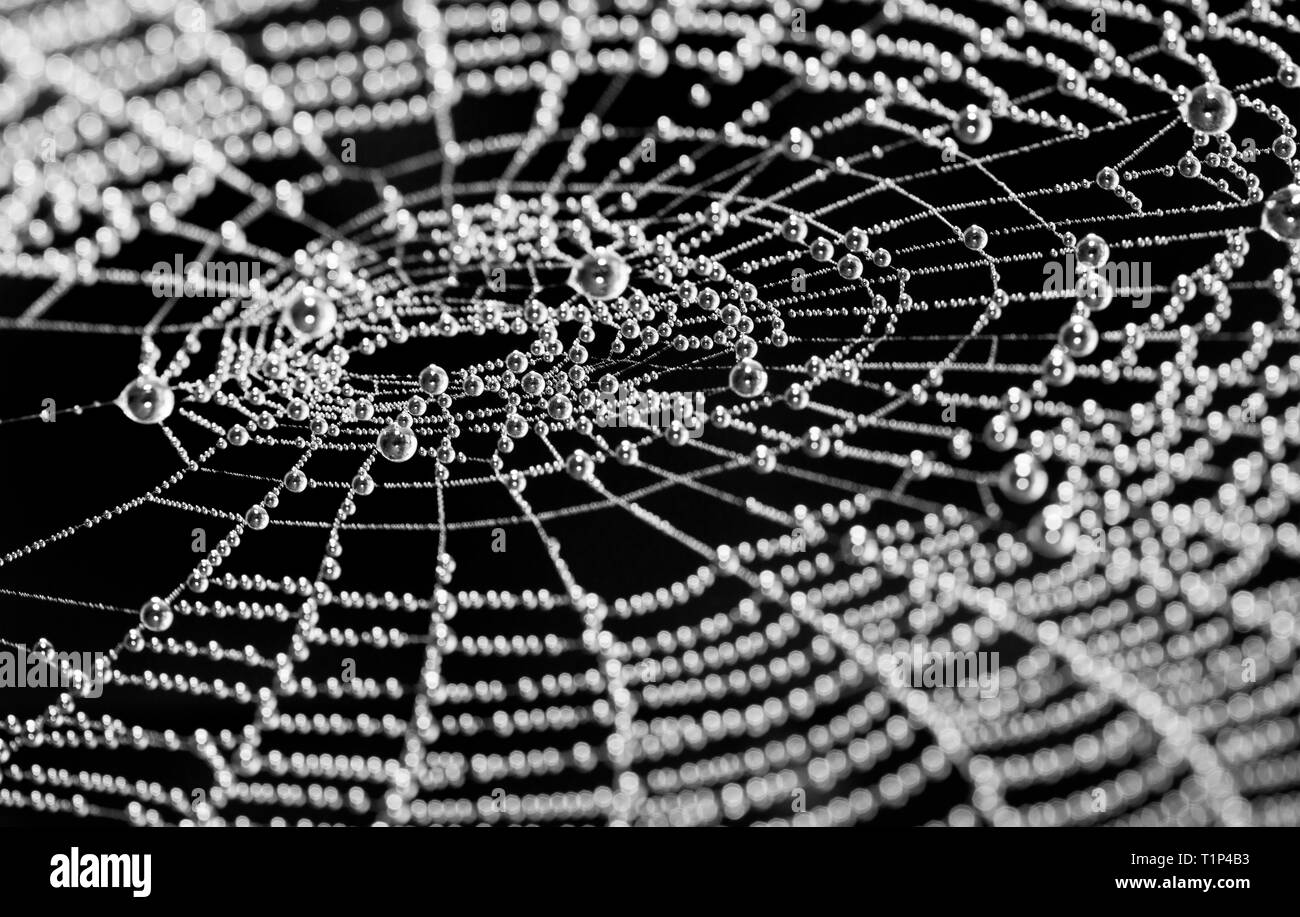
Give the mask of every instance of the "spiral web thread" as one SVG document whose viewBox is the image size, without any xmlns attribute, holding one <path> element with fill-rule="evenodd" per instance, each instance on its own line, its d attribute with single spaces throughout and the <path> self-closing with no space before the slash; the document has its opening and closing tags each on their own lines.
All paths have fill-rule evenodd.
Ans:
<svg viewBox="0 0 1300 917">
<path fill-rule="evenodd" d="M 3 335 L 139 340 L 139 367 L 97 359 L 77 406 L 57 405 L 57 427 L 112 417 L 116 449 L 169 448 L 169 469 L 133 497 L 0 548 L 4 616 L 79 614 L 113 622 L 102 699 L 68 694 L 0 722 L 0 806 L 146 823 L 606 823 L 1295 824 L 1299 818 L 1296 526 L 1296 246 L 1259 229 L 1264 197 L 1294 180 L 1289 66 L 1300 25 L 1286 6 L 1083 3 L 610 3 L 352 6 L 344 4 L 9 4 L 0 34 L 5 187 Z M 1044 283 L 1088 232 L 1106 240 L 1111 263 L 1136 266 L 1094 313 L 1096 349 L 1062 361 L 1057 330 L 1076 312 L 1076 287 Z M 151 539 L 185 542 L 196 525 L 212 533 L 212 552 L 136 566 L 94 584 L 24 578 L 41 554 L 136 551 Z M 996 696 L 891 680 L 881 661 L 916 644 L 937 652 L 997 652 L 1002 665 Z M 154 299 L 151 263 L 256 262 L 256 280 L 201 280 L 199 295 Z M 158 426 L 130 425 L 112 399 L 135 374 L 156 376 L 175 393 L 175 412 Z M 684 393 L 704 414 L 611 427 L 611 388 L 622 394 Z M 1227 86 L 1240 111 L 1225 134 L 1197 134 L 1179 109 L 1191 87 Z M 598 300 L 570 276 L 583 257 L 608 248 L 631 269 L 625 294 Z M 401 464 L 382 457 L 375 440 L 417 396 L 417 454 Z M 320 338 L 297 336 L 282 319 L 306 295 L 335 303 L 338 322 Z M 728 380 L 749 340 L 766 385 L 750 398 Z M 169 629 L 141 629 L 139 606 L 154 595 L 174 612 Z M 451 377 L 442 403 L 421 393 L 419 372 L 434 361 Z M 515 350 L 544 378 L 538 392 L 506 364 Z M 10 436 L 43 422 L 31 412 L 0 423 Z M 857 266 L 843 260 L 853 228 L 866 232 Z"/>
</svg>

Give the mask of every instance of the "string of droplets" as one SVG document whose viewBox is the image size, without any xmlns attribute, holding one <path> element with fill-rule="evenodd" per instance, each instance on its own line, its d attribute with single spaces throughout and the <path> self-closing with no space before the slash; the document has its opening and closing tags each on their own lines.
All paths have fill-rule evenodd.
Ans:
<svg viewBox="0 0 1300 917">
<path fill-rule="evenodd" d="M 1233 138 L 1240 108 L 1276 126 L 1268 154 L 1295 175 L 1294 125 L 1257 93 L 1296 89 L 1300 74 L 1285 47 L 1298 23 L 1263 4 L 1217 16 L 1201 3 L 1175 14 L 1138 4 L 1008 4 L 968 13 L 917 3 L 865 4 L 860 29 L 799 26 L 823 7 L 548 3 L 459 7 L 411 2 L 320 21 L 269 3 L 261 34 L 247 32 L 243 8 L 191 3 L 131 34 L 122 29 L 142 12 L 113 4 L 92 16 L 15 12 L 0 28 L 8 124 L 0 272 L 51 286 L 3 328 L 141 334 L 140 372 L 116 401 L 128 419 L 161 427 L 183 464 L 148 494 L 3 554 L 4 566 L 147 504 L 227 520 L 231 529 L 182 581 L 158 587 L 102 672 L 116 684 L 234 700 L 256 711 L 243 731 L 154 731 L 113 716 L 91 717 L 74 689 L 41 717 L 2 724 L 0 804 L 158 823 L 177 820 L 278 819 L 453 823 L 565 819 L 647 823 L 867 821 L 953 779 L 969 788 L 964 801 L 936 816 L 950 823 L 1296 822 L 1296 578 L 1258 579 L 1271 556 L 1295 557 L 1296 407 L 1296 185 L 1266 190 Z M 106 265 L 147 227 L 270 266 L 193 325 L 167 325 L 172 299 L 140 326 L 59 323 L 58 301 L 77 285 L 152 286 L 158 277 Z M 652 592 L 621 596 L 584 587 L 550 526 L 604 507 L 699 556 L 699 567 Z M 893 684 L 879 663 L 913 637 L 937 651 L 982 651 L 1009 633 L 1029 644 L 992 699 Z M 449 540 L 508 522 L 534 530 L 562 589 L 459 590 Z M 371 531 L 437 532 L 436 585 L 423 595 L 349 591 L 342 558 L 349 541 Z M 208 792 L 41 765 L 44 747 L 163 747 L 211 766 Z M 279 446 L 300 456 L 252 507 L 206 506 L 167 495 L 181 480 L 218 467 L 226 451 Z M 1150 139 L 1091 179 L 1020 191 L 1001 165 L 1014 155 L 1068 156 L 1095 137 L 1138 127 Z M 532 345 L 453 371 L 436 362 L 415 376 L 352 371 L 349 365 L 424 339 L 526 334 Z M 1119 249 L 1166 250 L 1199 237 L 1222 243 L 1212 259 L 1146 291 L 1111 284 L 1104 268 Z M 423 668 L 381 680 L 305 677 L 313 652 L 329 646 L 424 647 Z M 633 81 L 688 75 L 704 127 L 661 118 L 651 131 L 622 126 L 619 103 Z M 319 569 L 297 578 L 233 572 L 262 566 L 244 541 L 284 525 L 327 531 Z M 1012 226 L 954 222 L 972 203 L 927 199 L 910 188 L 932 173 L 976 174 L 1022 216 Z M 335 153 L 339 136 L 433 123 L 434 150 L 378 169 L 348 164 Z M 742 509 L 754 527 L 715 547 L 646 502 L 652 489 Z M 1060 333 L 1028 364 L 998 361 L 1008 311 L 1062 298 L 1069 304 Z M 457 637 L 456 617 L 517 609 L 578 616 L 581 636 Z M 607 423 L 662 380 L 674 392 L 700 392 L 706 410 L 611 437 Z M 349 523 L 366 497 L 387 486 L 433 488 L 439 516 L 427 522 Z M 457 140 L 457 113 L 528 88 L 539 96 L 530 120 L 496 136 Z M 441 672 L 449 656 L 564 659 L 564 673 L 452 683 Z M 956 309 L 972 318 L 939 359 L 884 360 L 891 344 L 927 344 L 907 315 Z M 279 738 L 317 734 L 402 739 L 399 758 L 281 751 Z M 377 204 L 340 227 L 313 219 L 311 199 L 351 178 L 374 184 Z M 1074 253 L 1079 283 L 1050 296 L 1003 282 L 1014 260 L 1049 261 Z M 318 229 L 319 241 L 291 254 L 250 244 L 247 232 L 273 211 Z M 775 505 L 709 478 L 738 469 L 838 499 Z M 1147 207 L 1135 191 L 1151 178 L 1205 182 L 1219 197 L 1207 207 Z M 219 640 L 222 618 L 294 623 L 289 646 L 233 648 Z M 503 487 L 515 516 L 445 519 L 444 492 Z M 1276 68 L 1239 87 L 1221 84 L 1212 57 L 1219 43 L 1263 54 Z M 286 701 L 409 700 L 410 716 L 286 713 Z M 249 207 L 214 229 L 185 218 L 218 185 L 247 195 Z M 609 781 L 574 792 L 503 792 L 499 782 L 608 771 Z M 711 100 L 767 71 L 784 74 L 785 86 L 733 114 Z M 590 490 L 590 503 L 537 511 L 527 497 L 564 473 Z M 986 280 L 960 298 L 917 293 L 928 273 L 968 271 L 967 256 Z M 825 122 L 768 130 L 803 98 L 830 96 L 846 104 Z M 1102 191 L 1160 223 L 1161 237 L 1133 237 L 1097 203 Z M 301 154 L 320 170 L 265 187 L 242 168 Z M 343 493 L 333 519 L 295 519 L 292 497 L 311 488 Z M 410 612 L 390 628 L 323 627 L 322 611 Z M 850 214 L 879 194 L 910 201 L 910 216 L 864 226 Z M 1120 773 L 1046 802 L 1013 803 L 1031 790 L 1115 767 Z M 234 685 L 182 673 L 185 658 L 230 661 L 251 671 Z M 484 733 L 520 743 L 509 754 L 444 751 L 449 739 Z M 1167 133 L 1185 137 L 1182 157 L 1139 171 L 1130 164 Z M 1100 314 L 1150 292 L 1160 308 L 1103 332 Z M 1114 34 L 1154 35 L 1154 44 L 1126 55 L 1088 26 L 1100 9 Z M 575 124 L 565 101 L 585 81 L 609 82 L 595 109 Z M 355 452 L 351 480 L 313 479 L 312 457 Z M 213 618 L 218 638 L 205 645 L 167 635 L 186 618 Z M 1120 383 L 1124 404 L 1073 399 L 1084 380 Z M 657 482 L 630 493 L 610 489 L 615 465 L 642 470 Z M 998 396 L 962 388 L 966 372 L 1018 378 Z M 1233 280 L 1259 250 L 1282 258 L 1263 282 Z M 655 628 L 652 618 L 675 606 L 706 608 L 695 625 Z M 890 247 L 890 236 L 922 219 L 939 231 L 922 245 Z M 1222 330 L 1243 297 L 1260 317 L 1244 336 Z M 494 181 L 461 182 L 456 175 L 479 160 L 504 161 Z M 1050 220 L 1039 211 L 1053 193 L 1091 216 Z M 527 180 L 529 165 L 556 148 L 564 160 L 547 181 Z M 1012 63 L 1037 78 L 1008 89 L 984 73 Z M 860 318 L 855 334 L 820 340 L 818 320 Z M 553 460 L 518 468 L 511 454 L 536 439 Z M 1092 58 L 1085 72 L 1040 47 L 1057 41 Z M 1209 235 L 1181 232 L 1182 215 L 1218 213 Z M 977 434 L 944 418 L 948 407 L 988 419 Z M 978 450 L 1008 454 L 1001 471 L 966 464 Z M 908 38 L 919 26 L 951 37 L 951 51 Z M 1219 477 L 1214 497 L 1183 497 L 1184 483 Z M 1015 250 L 1016 235 L 1042 231 L 1051 251 Z M 867 466 L 898 471 L 890 488 L 854 476 Z M 1037 128 L 1027 145 L 996 146 L 996 133 Z M 791 179 L 779 194 L 746 193 L 772 173 Z M 42 117 L 24 114 L 44 89 L 60 98 Z M 945 448 L 890 449 L 891 438 L 935 440 Z M 587 164 L 613 148 L 618 167 L 602 176 Z M 1160 106 L 1123 103 L 1133 89 L 1155 90 Z M 821 154 L 866 127 L 848 155 Z M 457 444 L 485 431 L 493 445 L 476 452 Z M 1226 361 L 1200 356 L 1211 344 L 1237 347 Z M 214 352 L 215 370 L 193 374 L 194 356 Z M 435 177 L 422 191 L 397 189 L 423 171 Z M 1224 445 L 1246 445 L 1226 468 L 1215 462 Z M 1153 344 L 1174 345 L 1171 359 L 1150 366 Z M 800 205 L 816 189 L 832 190 L 830 205 Z M 590 724 L 605 732 L 600 744 L 572 738 Z M 388 480 L 407 461 L 429 476 Z M 181 165 L 175 179 L 152 178 L 164 162 Z M 1023 527 L 1004 508 L 1033 507 Z M 988 362 L 962 355 L 987 342 Z M 158 659 L 136 675 L 131 657 Z"/>
</svg>

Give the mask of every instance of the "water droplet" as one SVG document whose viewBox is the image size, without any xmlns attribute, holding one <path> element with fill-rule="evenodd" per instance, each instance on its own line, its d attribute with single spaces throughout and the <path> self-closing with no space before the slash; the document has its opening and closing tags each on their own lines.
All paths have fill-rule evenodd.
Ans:
<svg viewBox="0 0 1300 917">
<path fill-rule="evenodd" d="M 435 364 L 430 364 L 421 371 L 418 382 L 422 391 L 429 395 L 435 396 L 443 394 L 447 390 L 449 379 L 445 370 Z"/>
<path fill-rule="evenodd" d="M 512 439 L 520 439 L 528 434 L 530 427 L 529 423 L 523 416 L 516 414 L 511 414 L 507 416 L 505 424 L 505 434 Z"/>
<path fill-rule="evenodd" d="M 142 606 L 139 613 L 141 625 L 150 631 L 159 632 L 169 629 L 174 619 L 173 611 L 166 601 L 158 597 L 152 597 Z"/>
<path fill-rule="evenodd" d="M 1099 340 L 1099 334 L 1094 324 L 1087 318 L 1076 316 L 1060 328 L 1059 337 L 1060 343 L 1071 356 L 1077 357 L 1090 355 L 1096 348 Z"/>
<path fill-rule="evenodd" d="M 1113 289 L 1107 280 L 1100 274 L 1088 273 L 1079 279 L 1076 289 L 1076 298 L 1079 305 L 1084 307 L 1091 311 L 1102 311 L 1110 305 L 1113 297 Z"/>
<path fill-rule="evenodd" d="M 1209 134 L 1220 134 L 1228 131 L 1235 121 L 1237 114 L 1237 105 L 1230 91 L 1222 86 L 1206 83 L 1193 90 L 1183 107 L 1183 116 L 1186 123 L 1194 129 Z"/>
<path fill-rule="evenodd" d="M 1088 233 L 1076 244 L 1076 256 L 1079 262 L 1087 267 L 1098 268 L 1105 264 L 1109 259 L 1109 248 L 1105 240 L 1095 233 Z"/>
<path fill-rule="evenodd" d="M 1003 412 L 992 416 L 987 423 L 983 432 L 983 442 L 991 449 L 1004 452 L 1014 448 L 1018 441 L 1019 433 L 1017 428 L 1008 415 Z"/>
<path fill-rule="evenodd" d="M 560 394 L 556 394 L 547 402 L 547 412 L 554 420 L 567 420 L 572 414 L 572 403 L 566 395 Z"/>
<path fill-rule="evenodd" d="M 592 475 L 594 468 L 594 463 L 591 457 L 581 450 L 576 450 L 566 461 L 566 471 L 572 477 L 579 480 L 586 480 Z"/>
<path fill-rule="evenodd" d="M 983 251 L 987 244 L 988 238 L 988 234 L 983 228 L 976 224 L 972 224 L 963 231 L 963 242 L 967 248 L 976 251 Z"/>
<path fill-rule="evenodd" d="M 992 121 L 988 112 L 973 104 L 966 106 L 956 119 L 955 126 L 955 133 L 960 140 L 967 144 L 980 144 L 986 141 L 992 133 Z"/>
<path fill-rule="evenodd" d="M 586 255 L 576 263 L 569 278 L 569 286 L 595 300 L 607 300 L 617 298 L 627 289 L 631 276 L 630 266 L 617 254 L 609 250 L 602 250 Z"/>
<path fill-rule="evenodd" d="M 287 324 L 297 333 L 309 339 L 317 339 L 329 333 L 337 322 L 337 308 L 327 295 L 318 290 L 306 288 L 287 306 L 284 313 Z"/>
<path fill-rule="evenodd" d="M 1179 172 L 1183 177 L 1192 178 L 1200 175 L 1202 168 L 1199 158 L 1192 153 L 1188 152 L 1179 159 L 1177 166 Z"/>
<path fill-rule="evenodd" d="M 387 425 L 380 433 L 377 439 L 377 447 L 381 455 L 386 459 L 393 462 L 404 462 L 410 459 L 415 453 L 418 446 L 418 441 L 409 424 L 403 425 L 396 421 Z"/>
<path fill-rule="evenodd" d="M 1276 192 L 1267 199 L 1264 205 L 1261 226 L 1268 234 L 1281 241 L 1295 242 L 1300 239 L 1300 185 L 1290 185 Z"/>
<path fill-rule="evenodd" d="M 803 219 L 794 214 L 790 214 L 783 222 L 780 229 L 781 237 L 787 241 L 794 242 L 801 242 L 807 236 L 807 224 Z"/>
<path fill-rule="evenodd" d="M 846 279 L 854 280 L 860 278 L 863 272 L 863 263 L 856 255 L 850 254 L 846 254 L 840 258 L 837 264 L 837 269 L 839 274 Z"/>
<path fill-rule="evenodd" d="M 1059 347 L 1054 347 L 1042 364 L 1043 379 L 1048 385 L 1059 387 L 1067 385 L 1074 379 L 1076 372 L 1076 367 L 1073 360 L 1065 350 Z"/>
<path fill-rule="evenodd" d="M 1060 506 L 1050 504 L 1030 522 L 1026 534 L 1027 541 L 1034 550 L 1043 555 L 1056 558 L 1063 557 L 1073 552 L 1080 532 L 1078 524 L 1075 520 L 1067 517 Z"/>
<path fill-rule="evenodd" d="M 813 426 L 809 429 L 803 444 L 803 449 L 806 454 L 815 458 L 825 457 L 829 453 L 831 446 L 831 439 L 821 428 Z"/>
<path fill-rule="evenodd" d="M 269 515 L 264 507 L 259 504 L 254 504 L 245 514 L 245 520 L 251 529 L 258 530 L 263 530 L 269 525 Z"/>
<path fill-rule="evenodd" d="M 794 159 L 802 161 L 807 160 L 813 155 L 813 142 L 810 136 L 800 128 L 791 128 L 786 136 L 785 148 Z"/>
<path fill-rule="evenodd" d="M 742 359 L 731 370 L 729 376 L 729 385 L 732 391 L 741 397 L 753 398 L 762 394 L 767 384 L 767 374 L 765 368 L 754 359 Z"/>
<path fill-rule="evenodd" d="M 1030 453 L 1020 453 L 1015 456 L 1002 468 L 998 480 L 1000 490 L 1007 498 L 1018 503 L 1031 503 L 1041 498 L 1048 488 L 1048 476 L 1042 464 Z"/>
<path fill-rule="evenodd" d="M 125 415 L 134 422 L 144 424 L 157 424 L 167 419 L 174 407 L 174 395 L 170 387 L 165 383 L 153 376 L 141 376 L 126 386 L 120 394 L 117 403 Z"/>
<path fill-rule="evenodd" d="M 629 441 L 623 439 L 618 446 L 615 452 L 615 456 L 620 463 L 624 465 L 631 465 L 636 464 L 639 459 L 639 452 L 637 446 Z"/>
<path fill-rule="evenodd" d="M 772 449 L 765 445 L 759 445 L 754 450 L 751 456 L 752 463 L 756 471 L 761 474 L 766 474 L 772 472 L 776 466 L 776 454 Z"/>
</svg>

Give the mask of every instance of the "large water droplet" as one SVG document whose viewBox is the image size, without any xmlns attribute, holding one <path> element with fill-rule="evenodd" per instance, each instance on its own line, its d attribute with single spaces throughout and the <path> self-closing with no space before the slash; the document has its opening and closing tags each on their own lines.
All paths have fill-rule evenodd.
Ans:
<svg viewBox="0 0 1300 917">
<path fill-rule="evenodd" d="M 1220 134 L 1226 132 L 1235 121 L 1237 114 L 1237 105 L 1230 91 L 1220 85 L 1206 83 L 1193 90 L 1183 108 L 1183 117 L 1187 124 L 1196 130 L 1211 134 Z"/>
<path fill-rule="evenodd" d="M 421 371 L 418 382 L 421 390 L 427 394 L 435 396 L 443 394 L 447 390 L 449 378 L 445 370 L 435 364 L 430 364 Z"/>
<path fill-rule="evenodd" d="M 988 240 L 987 232 L 983 228 L 976 224 L 972 224 L 963 231 L 963 242 L 967 248 L 976 251 L 983 251 L 987 244 Z"/>
<path fill-rule="evenodd" d="M 265 508 L 260 504 L 255 504 L 247 510 L 244 516 L 245 520 L 249 527 L 255 530 L 264 530 L 269 524 L 270 518 Z"/>
<path fill-rule="evenodd" d="M 1058 387 L 1068 385 L 1074 378 L 1076 374 L 1076 367 L 1073 360 L 1067 352 L 1061 347 L 1054 347 L 1042 364 L 1042 378 L 1049 386 Z"/>
<path fill-rule="evenodd" d="M 297 333 L 309 339 L 317 339 L 329 333 L 337 322 L 337 308 L 327 295 L 313 288 L 306 288 L 285 308 L 285 321 Z"/>
<path fill-rule="evenodd" d="M 992 121 L 988 112 L 972 104 L 966 106 L 956 119 L 954 127 L 957 138 L 967 144 L 980 144 L 986 141 L 992 133 Z"/>
<path fill-rule="evenodd" d="M 142 626 L 150 631 L 159 632 L 167 630 L 173 622 L 173 613 L 168 602 L 158 597 L 153 597 L 142 606 L 139 613 Z"/>
<path fill-rule="evenodd" d="M 1300 185 L 1290 185 L 1276 192 L 1265 201 L 1262 217 L 1261 226 L 1270 235 L 1282 241 L 1292 242 L 1300 240 Z"/>
<path fill-rule="evenodd" d="M 1042 464 L 1030 453 L 1020 453 L 1013 457 L 1001 470 L 998 481 L 1000 490 L 1009 499 L 1019 503 L 1031 503 L 1041 498 L 1047 490 L 1048 476 Z"/>
<path fill-rule="evenodd" d="M 602 250 L 586 255 L 576 263 L 569 279 L 570 286 L 593 299 L 606 300 L 617 298 L 627 289 L 631 276 L 630 266 L 617 254 L 609 250 Z"/>
<path fill-rule="evenodd" d="M 377 440 L 377 447 L 380 453 L 385 459 L 395 462 L 405 462 L 414 455 L 418 446 L 418 440 L 409 425 L 405 426 L 395 422 L 386 426 L 380 433 Z"/>
<path fill-rule="evenodd" d="M 1079 240 L 1076 246 L 1076 256 L 1079 262 L 1087 267 L 1098 268 L 1105 264 L 1109 259 L 1109 247 L 1103 238 L 1094 233 L 1089 233 Z"/>
<path fill-rule="evenodd" d="M 753 398 L 762 394 L 766 387 L 767 381 L 767 374 L 765 369 L 758 361 L 751 359 L 742 359 L 731 370 L 729 376 L 729 386 L 734 393 L 744 398 Z"/>
<path fill-rule="evenodd" d="M 1080 530 L 1078 523 L 1073 519 L 1068 517 L 1060 506 L 1049 505 L 1031 520 L 1026 533 L 1026 539 L 1031 548 L 1040 554 L 1054 559 L 1066 556 L 1073 552 L 1078 541 Z"/>
<path fill-rule="evenodd" d="M 1059 334 L 1060 345 L 1073 357 L 1089 356 L 1096 348 L 1099 340 L 1099 334 L 1094 324 L 1087 318 L 1076 316 L 1061 327 Z"/>
<path fill-rule="evenodd" d="M 117 403 L 125 415 L 134 422 L 144 424 L 157 424 L 167 419 L 174 407 L 174 394 L 168 385 L 155 377 L 146 375 L 138 378 L 126 386 L 120 394 Z"/>
</svg>

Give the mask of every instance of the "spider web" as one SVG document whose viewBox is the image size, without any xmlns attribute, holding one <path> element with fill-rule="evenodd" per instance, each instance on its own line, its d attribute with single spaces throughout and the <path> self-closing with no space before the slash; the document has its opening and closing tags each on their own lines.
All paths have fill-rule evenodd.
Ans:
<svg viewBox="0 0 1300 917">
<path fill-rule="evenodd" d="M 137 823 L 654 824 L 1295 824 L 1297 820 L 1297 383 L 1294 245 L 1260 230 L 1265 198 L 1294 179 L 1289 58 L 1298 24 L 1285 8 L 1214 6 L 1217 18 L 1162 4 L 597 3 L 348 5 L 185 3 L 168 13 L 47 3 L 11 10 L 0 29 L 5 188 L 0 244 L 5 389 L 0 439 L 13 492 L 0 534 L 0 643 L 9 650 L 103 652 L 104 691 L 5 691 L 0 733 L 0 806 L 14 818 L 92 817 Z M 996 692 L 899 682 L 886 661 L 915 652 L 995 654 Z M 1240 110 L 1226 133 L 1197 133 L 1181 108 L 1202 84 L 1230 89 Z M 131 424 L 115 395 L 135 377 L 155 377 L 176 402 L 161 424 Z M 1067 357 L 1060 335 L 1075 316 L 1098 338 Z M 325 304 L 317 337 L 292 327 L 303 304 Z M 1105 240 L 1110 259 L 1092 271 L 1081 258 L 1088 233 Z M 1100 279 L 1112 301 L 1089 310 L 1075 284 Z M 142 627 L 142 608 L 155 598 L 172 613 L 164 628 Z M 393 462 L 382 443 L 414 436 L 415 455 Z M 176 296 L 174 260 L 201 266 Z M 446 372 L 446 390 L 421 385 L 428 364 Z"/>
</svg>

